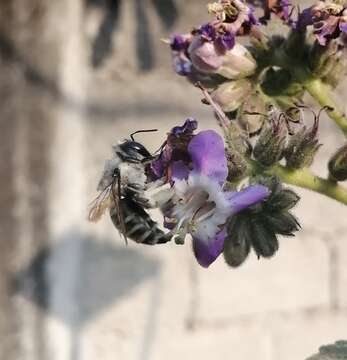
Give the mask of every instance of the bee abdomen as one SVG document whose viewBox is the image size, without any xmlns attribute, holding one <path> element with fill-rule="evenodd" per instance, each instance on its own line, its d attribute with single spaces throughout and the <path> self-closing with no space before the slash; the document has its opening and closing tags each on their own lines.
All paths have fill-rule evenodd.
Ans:
<svg viewBox="0 0 347 360">
<path fill-rule="evenodd" d="M 129 198 L 120 199 L 119 209 L 122 214 L 117 214 L 117 210 L 114 206 L 110 211 L 111 219 L 118 230 L 122 231 L 122 227 L 119 218 L 121 216 L 123 220 L 125 233 L 124 235 L 129 238 L 138 243 L 150 245 L 160 244 L 165 243 L 171 240 L 171 235 L 165 233 L 159 228 L 157 223 L 153 221 L 147 212 L 138 204 Z"/>
</svg>

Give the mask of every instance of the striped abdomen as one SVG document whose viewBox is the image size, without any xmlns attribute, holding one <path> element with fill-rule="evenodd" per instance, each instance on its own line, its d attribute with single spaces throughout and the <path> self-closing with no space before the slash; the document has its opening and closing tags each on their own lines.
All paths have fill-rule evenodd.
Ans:
<svg viewBox="0 0 347 360">
<path fill-rule="evenodd" d="M 158 228 L 158 224 L 152 220 L 148 213 L 139 205 L 129 197 L 125 197 L 119 201 L 119 210 L 121 214 L 117 214 L 117 208 L 113 206 L 110 210 L 110 215 L 115 227 L 122 232 L 122 228 L 119 222 L 119 215 L 122 217 L 124 224 L 126 237 L 131 239 L 135 242 L 150 245 L 161 244 L 170 241 L 172 236 L 164 233 L 161 229 Z"/>
</svg>

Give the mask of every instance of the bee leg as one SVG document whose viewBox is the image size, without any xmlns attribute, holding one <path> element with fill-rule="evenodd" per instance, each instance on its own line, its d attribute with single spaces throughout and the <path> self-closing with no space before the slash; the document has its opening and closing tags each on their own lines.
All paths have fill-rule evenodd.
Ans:
<svg viewBox="0 0 347 360">
<path fill-rule="evenodd" d="M 130 184 L 132 185 L 128 185 L 127 188 L 129 190 L 136 193 L 141 193 L 143 192 L 143 188 L 140 186 L 136 184 Z"/>
</svg>

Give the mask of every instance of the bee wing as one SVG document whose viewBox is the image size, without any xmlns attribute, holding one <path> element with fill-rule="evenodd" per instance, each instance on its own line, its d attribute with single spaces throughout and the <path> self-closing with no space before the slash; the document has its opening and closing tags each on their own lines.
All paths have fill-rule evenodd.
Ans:
<svg viewBox="0 0 347 360">
<path fill-rule="evenodd" d="M 99 193 L 99 195 L 93 200 L 89 206 L 89 209 L 88 220 L 92 222 L 96 222 L 100 219 L 107 209 L 111 207 L 112 203 L 111 194 L 111 188 L 110 186 L 106 188 L 106 189 Z"/>
<path fill-rule="evenodd" d="M 126 232 L 126 228 L 125 223 L 123 216 L 123 211 L 121 205 L 121 178 L 120 176 L 121 175 L 117 176 L 117 181 L 111 184 L 111 189 L 114 206 L 114 215 L 116 216 L 117 220 L 117 224 L 119 224 L 119 230 L 121 234 L 124 238 L 125 239 L 125 243 L 128 244 Z M 117 185 L 117 189 L 115 189 L 115 185 Z"/>
</svg>

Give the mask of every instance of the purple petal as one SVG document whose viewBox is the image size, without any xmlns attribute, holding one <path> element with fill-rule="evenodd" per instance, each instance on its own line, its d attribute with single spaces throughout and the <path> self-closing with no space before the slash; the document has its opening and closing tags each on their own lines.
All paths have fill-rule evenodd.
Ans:
<svg viewBox="0 0 347 360">
<path fill-rule="evenodd" d="M 228 32 L 220 36 L 216 39 L 215 44 L 218 48 L 219 49 L 223 52 L 230 50 L 234 47 L 235 43 L 235 36 L 232 32 Z"/>
<path fill-rule="evenodd" d="M 200 131 L 190 142 L 188 146 L 188 152 L 191 157 L 193 165 L 193 170 L 197 172 L 213 178 L 220 183 L 222 183 L 226 180 L 228 172 L 226 155 L 222 137 L 213 130 Z"/>
<path fill-rule="evenodd" d="M 215 28 L 210 24 L 208 23 L 203 25 L 199 28 L 198 33 L 199 34 L 205 38 L 207 40 L 212 41 L 215 39 L 216 33 Z"/>
<path fill-rule="evenodd" d="M 347 33 L 347 22 L 344 22 L 340 21 L 339 26 L 340 31 L 341 31 L 345 33 Z"/>
<path fill-rule="evenodd" d="M 193 249 L 195 256 L 197 260 L 200 265 L 206 268 L 214 262 L 218 256 L 222 253 L 224 245 L 224 241 L 226 237 L 226 230 L 224 229 L 218 233 L 214 239 L 207 242 L 197 238 L 193 238 Z"/>
<path fill-rule="evenodd" d="M 171 129 L 170 133 L 177 137 L 178 137 L 183 134 L 192 134 L 197 128 L 198 124 L 196 120 L 192 118 L 188 118 L 182 126 L 177 126 Z"/>
<path fill-rule="evenodd" d="M 188 76 L 191 74 L 192 70 L 192 65 L 191 61 L 186 58 L 187 57 L 182 56 L 179 54 L 175 54 L 172 59 L 173 63 L 173 68 L 175 72 L 179 75 L 184 76 Z"/>
<path fill-rule="evenodd" d="M 185 165 L 183 161 L 179 160 L 181 161 L 176 161 L 172 163 L 171 168 L 171 177 L 173 181 L 178 180 L 187 179 L 189 174 L 189 170 L 187 166 Z"/>
<path fill-rule="evenodd" d="M 245 209 L 262 201 L 270 195 L 270 192 L 268 188 L 262 185 L 252 185 L 238 192 L 230 193 L 227 197 L 233 210 L 234 214 L 239 212 Z"/>
<path fill-rule="evenodd" d="M 165 162 L 160 158 L 151 163 L 150 166 L 151 173 L 153 180 L 161 178 L 164 174 L 165 168 Z"/>
<path fill-rule="evenodd" d="M 187 49 L 190 43 L 191 39 L 191 35 L 189 34 L 177 34 L 170 37 L 170 46 L 172 51 L 183 52 L 185 52 Z"/>
<path fill-rule="evenodd" d="M 307 26 L 313 25 L 313 12 L 312 7 L 311 7 L 304 9 L 299 15 L 298 20 L 296 25 L 296 29 L 300 31 L 302 31 L 306 30 Z"/>
<path fill-rule="evenodd" d="M 279 8 L 281 9 L 280 14 L 281 12 L 281 18 L 286 21 L 288 21 L 290 18 L 290 10 L 289 12 L 290 2 L 287 0 L 280 0 L 279 3 Z"/>
<path fill-rule="evenodd" d="M 159 179 L 160 178 L 164 176 L 172 156 L 172 149 L 169 147 L 165 147 L 158 158 L 156 160 L 152 161 L 149 168 L 152 179 L 153 180 Z"/>
<path fill-rule="evenodd" d="M 258 25 L 260 24 L 259 21 L 255 15 L 255 8 L 254 10 L 253 6 L 249 5 L 248 17 L 249 19 L 249 25 Z"/>
</svg>

